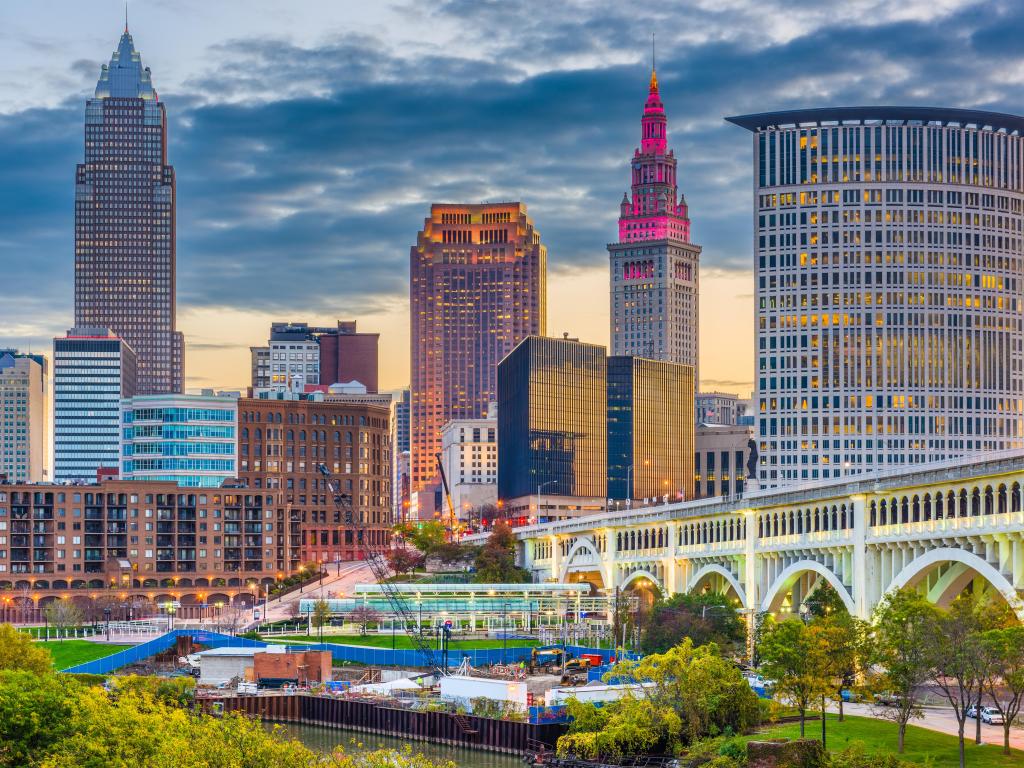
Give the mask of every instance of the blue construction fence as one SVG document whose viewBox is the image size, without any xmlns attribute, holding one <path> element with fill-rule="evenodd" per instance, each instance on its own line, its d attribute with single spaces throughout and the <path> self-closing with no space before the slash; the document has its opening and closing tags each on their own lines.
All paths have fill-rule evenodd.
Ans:
<svg viewBox="0 0 1024 768">
<path fill-rule="evenodd" d="M 67 673 L 108 674 L 124 666 L 142 661 L 175 646 L 178 636 L 192 636 L 193 642 L 211 647 L 231 646 L 236 647 L 266 647 L 266 643 L 249 639 L 202 630 L 176 629 L 144 643 L 112 654 L 108 656 L 61 670 Z"/>
<path fill-rule="evenodd" d="M 374 666 L 393 667 L 426 667 L 427 661 L 418 649 L 386 649 L 363 646 L 323 643 L 302 646 L 306 648 L 331 651 L 333 660 Z M 450 649 L 448 653 L 448 665 L 456 668 L 466 656 L 472 666 L 477 667 L 506 664 L 530 663 L 533 647 L 517 647 L 513 648 L 476 649 L 472 650 Z M 599 655 L 606 664 L 615 656 L 616 651 L 568 645 L 564 647 L 567 653 L 577 657 L 582 654 Z M 441 650 L 433 650 L 436 663 L 442 663 Z M 537 647 L 537 650 L 563 647 L 554 645 Z M 637 654 L 624 654 L 630 658 L 638 658 Z"/>
<path fill-rule="evenodd" d="M 107 674 L 126 665 L 139 662 L 174 646 L 178 636 L 187 635 L 192 637 L 193 642 L 210 647 L 268 647 L 265 642 L 200 630 L 177 629 L 134 647 L 63 670 L 69 673 Z M 296 646 L 308 650 L 329 650 L 334 660 L 371 666 L 394 667 L 424 667 L 427 662 L 420 650 L 408 649 L 397 650 L 329 643 L 313 643 Z M 503 649 L 449 650 L 448 665 L 456 668 L 466 656 L 472 666 L 481 667 L 499 664 L 529 663 L 533 647 L 519 647 Z M 600 655 L 606 666 L 617 653 L 612 650 L 588 648 L 584 646 L 566 645 L 564 650 L 576 658 L 583 654 Z M 441 652 L 434 650 L 435 661 L 442 662 Z M 624 653 L 624 658 L 639 659 L 637 654 Z M 563 647 L 552 645 L 539 647 L 538 650 Z"/>
</svg>

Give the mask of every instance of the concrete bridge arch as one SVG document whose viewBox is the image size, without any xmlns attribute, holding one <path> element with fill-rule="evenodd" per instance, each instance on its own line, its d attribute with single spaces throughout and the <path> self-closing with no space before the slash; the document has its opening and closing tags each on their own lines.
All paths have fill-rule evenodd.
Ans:
<svg viewBox="0 0 1024 768">
<path fill-rule="evenodd" d="M 706 580 L 719 578 L 733 590 L 744 609 L 749 608 L 746 591 L 735 575 L 724 566 L 716 563 L 711 563 L 703 566 L 693 574 L 686 587 L 686 592 L 695 592 Z"/>
<path fill-rule="evenodd" d="M 812 560 L 800 560 L 785 568 L 768 588 L 761 603 L 761 610 L 777 613 L 785 597 L 799 580 L 807 574 L 814 573 L 819 577 L 800 597 L 801 602 L 819 586 L 822 580 L 832 586 L 842 599 L 845 607 L 853 615 L 857 615 L 855 604 L 849 590 L 835 573 L 822 564 Z"/>
<path fill-rule="evenodd" d="M 916 588 L 939 566 L 949 563 L 951 567 L 940 575 L 932 584 L 926 584 L 927 596 L 931 602 L 944 607 L 961 592 L 973 579 L 980 577 L 1003 597 L 1020 620 L 1024 622 L 1024 604 L 1018 591 L 1007 577 L 986 560 L 970 551 L 955 547 L 944 547 L 930 550 L 915 558 L 896 575 L 885 591 L 888 594 L 907 587 Z"/>
</svg>

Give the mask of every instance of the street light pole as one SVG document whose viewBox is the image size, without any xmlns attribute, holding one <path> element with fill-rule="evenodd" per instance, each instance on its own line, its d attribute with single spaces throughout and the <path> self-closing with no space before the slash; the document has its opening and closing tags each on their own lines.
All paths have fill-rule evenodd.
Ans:
<svg viewBox="0 0 1024 768">
<path fill-rule="evenodd" d="M 539 522 L 540 515 L 541 511 L 541 493 L 543 488 L 549 485 L 557 483 L 556 479 L 544 482 L 538 485 L 537 494 L 537 505 L 536 514 L 537 522 Z"/>
<path fill-rule="evenodd" d="M 509 605 L 506 601 L 502 605 L 503 610 L 502 611 L 502 664 L 506 664 L 507 636 L 507 614 Z"/>
</svg>

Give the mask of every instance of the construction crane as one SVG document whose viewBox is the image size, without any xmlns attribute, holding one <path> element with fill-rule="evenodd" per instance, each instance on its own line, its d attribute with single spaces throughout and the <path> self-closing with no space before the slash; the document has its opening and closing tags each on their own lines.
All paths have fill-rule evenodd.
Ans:
<svg viewBox="0 0 1024 768">
<path fill-rule="evenodd" d="M 448 523 L 445 527 L 447 530 L 449 541 L 454 537 L 454 532 L 456 525 L 456 518 L 453 506 L 450 489 L 443 465 L 441 454 L 437 453 L 435 456 L 437 465 L 444 490 L 447 503 L 448 513 Z"/>
<path fill-rule="evenodd" d="M 364 557 L 390 606 L 395 618 L 400 621 L 403 630 L 426 661 L 426 665 L 437 678 L 448 673 L 438 661 L 428 639 L 422 635 L 414 614 L 408 605 L 403 594 L 398 591 L 389 577 L 390 571 L 384 551 L 369 542 L 369 536 L 362 536 L 362 545 Z M 321 463 L 317 467 L 333 497 L 336 508 L 342 513 L 344 522 L 348 525 L 354 525 L 354 518 L 351 494 L 342 492 L 339 485 L 332 477 L 326 465 Z M 411 630 L 412 623 L 416 623 L 416 631 Z"/>
</svg>

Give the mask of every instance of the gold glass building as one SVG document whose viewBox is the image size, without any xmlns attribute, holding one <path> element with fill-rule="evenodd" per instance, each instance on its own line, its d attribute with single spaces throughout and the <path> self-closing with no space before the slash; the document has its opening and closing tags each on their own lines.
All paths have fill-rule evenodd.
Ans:
<svg viewBox="0 0 1024 768">
<path fill-rule="evenodd" d="M 691 366 L 630 356 L 612 356 L 607 360 L 608 468 L 607 496 L 610 500 L 653 499 L 669 496 L 669 501 L 693 498 L 694 413 L 694 370 Z"/>
</svg>

